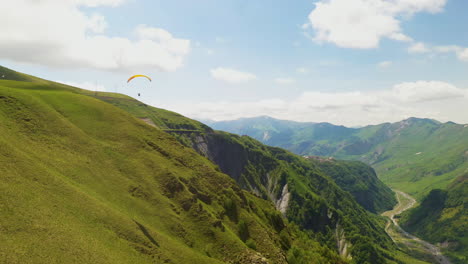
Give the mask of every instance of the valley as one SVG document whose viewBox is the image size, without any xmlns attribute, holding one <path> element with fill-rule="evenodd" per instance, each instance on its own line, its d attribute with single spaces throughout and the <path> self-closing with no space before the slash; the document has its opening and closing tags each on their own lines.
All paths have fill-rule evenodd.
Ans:
<svg viewBox="0 0 468 264">
<path fill-rule="evenodd" d="M 393 241 L 394 241 L 402 247 L 406 247 L 408 251 L 419 252 L 418 254 L 425 254 L 428 260 L 431 255 L 433 263 L 444 264 L 451 264 L 448 258 L 443 255 L 438 247 L 411 234 L 402 229 L 398 223 L 398 219 L 399 215 L 408 210 L 416 206 L 417 204 L 416 200 L 409 195 L 403 192 L 396 190 L 394 190 L 397 196 L 398 204 L 391 210 L 382 213 L 382 215 L 388 217 L 389 219 L 385 229 L 387 233 L 391 236 Z"/>
</svg>

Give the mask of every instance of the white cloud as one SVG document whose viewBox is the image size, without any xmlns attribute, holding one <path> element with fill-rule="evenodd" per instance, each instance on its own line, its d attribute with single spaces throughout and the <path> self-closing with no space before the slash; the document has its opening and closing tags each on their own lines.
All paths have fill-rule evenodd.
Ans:
<svg viewBox="0 0 468 264">
<path fill-rule="evenodd" d="M 450 45 L 446 46 L 437 46 L 433 48 L 433 51 L 440 53 L 445 53 L 454 52 L 456 53 L 460 51 L 462 49 L 458 46 L 454 45 Z"/>
<path fill-rule="evenodd" d="M 106 29 L 108 26 L 108 25 L 104 17 L 98 14 L 93 14 L 89 19 L 87 27 L 90 30 L 94 33 L 103 33 Z"/>
<path fill-rule="evenodd" d="M 457 55 L 459 59 L 463 61 L 467 61 L 468 63 L 468 48 L 463 48 L 465 49 L 460 50 Z"/>
<path fill-rule="evenodd" d="M 392 96 L 396 99 L 401 101 L 412 102 L 419 102 L 430 101 L 443 100 L 457 98 L 461 98 L 468 94 L 466 89 L 462 89 L 458 88 L 452 84 L 444 82 L 436 81 L 419 81 L 415 82 L 405 82 L 394 86 L 391 91 Z"/>
<path fill-rule="evenodd" d="M 430 52 L 430 50 L 424 43 L 420 42 L 412 44 L 408 49 L 408 52 L 413 53 L 426 53 Z"/>
<path fill-rule="evenodd" d="M 421 42 L 420 42 L 412 44 L 408 49 L 408 53 L 428 53 L 432 55 L 435 55 L 441 53 L 451 53 L 455 54 L 458 59 L 462 61 L 468 62 L 468 48 L 463 47 L 455 45 L 435 46 L 431 46 Z"/>
<path fill-rule="evenodd" d="M 239 71 L 234 69 L 218 67 L 219 68 L 213 69 L 210 72 L 213 78 L 218 80 L 223 81 L 234 84 L 247 82 L 250 81 L 257 79 L 257 78 L 254 74 L 246 72 Z"/>
<path fill-rule="evenodd" d="M 412 38 L 401 33 L 396 33 L 391 35 L 390 34 L 389 38 L 397 41 L 406 42 L 410 42 L 415 41 Z"/>
<path fill-rule="evenodd" d="M 401 17 L 409 17 L 415 13 L 422 12 L 436 13 L 442 11 L 447 1 L 448 0 L 396 0 L 392 1 L 378 0 L 321 0 L 315 4 L 315 8 L 309 15 L 309 24 L 315 31 L 314 41 L 333 43 L 340 47 L 366 49 L 378 47 L 382 38 L 387 38 L 399 41 L 408 42 L 413 40 L 403 33 L 400 24 Z M 307 25 L 302 28 L 307 29 Z"/>
<path fill-rule="evenodd" d="M 286 85 L 290 85 L 295 83 L 296 82 L 295 79 L 289 78 L 277 78 L 274 80 L 277 84 Z"/>
<path fill-rule="evenodd" d="M 174 105 L 164 105 L 164 107 L 195 118 L 222 120 L 234 119 L 242 117 L 249 117 L 267 115 L 278 118 L 300 121 L 322 122 L 324 121 L 351 126 L 373 124 L 397 121 L 413 116 L 433 118 L 442 121 L 450 120 L 461 123 L 468 123 L 468 89 L 463 89 L 448 83 L 437 81 L 418 81 L 398 84 L 391 88 L 375 91 L 325 92 L 307 92 L 289 100 L 276 98 L 258 101 L 186 103 Z"/>
<path fill-rule="evenodd" d="M 163 29 L 151 27 L 144 25 L 139 25 L 136 29 L 136 33 L 139 37 L 139 39 L 150 44 L 157 44 L 160 49 L 174 55 L 183 55 L 187 54 L 190 50 L 190 41 L 185 39 L 177 39 L 173 37 L 171 33 Z"/>
<path fill-rule="evenodd" d="M 60 81 L 56 81 L 56 82 L 64 84 L 71 86 L 80 88 L 92 91 L 106 91 L 106 88 L 102 85 L 97 83 L 87 82 L 76 82 Z"/>
<path fill-rule="evenodd" d="M 110 37 L 103 34 L 109 25 L 103 16 L 97 13 L 88 14 L 79 7 L 116 6 L 122 4 L 125 0 L 43 0 L 39 1 L 23 0 L 3 1 L 0 11 L 0 58 L 14 61 L 59 67 L 88 67 L 105 70 L 121 70 L 150 68 L 168 71 L 173 71 L 183 66 L 184 59 L 190 51 L 190 41 L 173 37 L 170 33 L 165 30 L 144 25 L 136 26 L 135 33 L 138 39 L 132 40 L 121 37 Z M 21 12 L 12 12 L 12 10 L 21 10 Z"/>
<path fill-rule="evenodd" d="M 451 45 L 447 46 L 436 46 L 431 49 L 431 52 L 436 53 L 454 53 L 459 60 L 463 61 L 468 62 L 468 48 L 463 47 L 455 45 Z"/>
<path fill-rule="evenodd" d="M 444 6 L 447 2 L 447 0 L 397 0 L 393 2 L 395 3 L 393 7 L 395 11 L 400 12 L 406 13 L 411 15 L 418 12 L 422 12 L 437 13 L 443 11 Z"/>
<path fill-rule="evenodd" d="M 378 67 L 381 68 L 387 68 L 391 66 L 393 64 L 392 61 L 383 61 L 379 63 L 378 62 Z"/>
</svg>

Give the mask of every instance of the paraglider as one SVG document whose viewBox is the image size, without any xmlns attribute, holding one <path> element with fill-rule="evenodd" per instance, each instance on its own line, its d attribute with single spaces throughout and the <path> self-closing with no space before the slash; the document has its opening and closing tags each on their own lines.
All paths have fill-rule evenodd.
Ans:
<svg viewBox="0 0 468 264">
<path fill-rule="evenodd" d="M 145 75 L 134 75 L 130 77 L 127 81 L 127 83 L 131 83 L 129 82 L 133 80 L 133 79 L 141 77 L 146 78 L 151 82 L 152 82 L 152 79 L 149 77 Z M 138 93 L 138 96 L 140 96 L 140 93 Z"/>
<path fill-rule="evenodd" d="M 128 80 L 127 83 L 128 83 L 133 80 L 133 79 L 138 77 L 142 77 L 147 78 L 151 83 L 152 79 L 151 78 L 145 75 L 133 75 L 135 76 L 131 76 Z"/>
</svg>

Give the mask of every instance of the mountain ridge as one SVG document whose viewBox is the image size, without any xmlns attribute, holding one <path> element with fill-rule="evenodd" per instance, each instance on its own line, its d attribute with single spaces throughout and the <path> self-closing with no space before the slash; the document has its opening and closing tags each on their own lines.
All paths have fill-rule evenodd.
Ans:
<svg viewBox="0 0 468 264">
<path fill-rule="evenodd" d="M 443 122 L 433 118 L 412 116 L 393 122 L 385 122 L 374 124 L 370 124 L 354 126 L 350 126 L 339 124 L 335 124 L 330 122 L 324 121 L 300 121 L 285 119 L 281 119 L 266 115 L 259 115 L 261 116 L 248 117 L 244 117 L 233 119 L 219 120 L 205 119 L 201 119 L 193 118 L 199 122 L 218 123 L 230 123 L 238 121 L 255 121 L 255 122 L 263 120 L 275 121 L 295 123 L 302 124 L 327 124 L 339 127 L 343 127 L 347 128 L 356 129 L 373 126 L 377 126 L 381 125 L 398 123 L 402 122 L 415 120 L 424 121 L 434 122 L 442 124 L 446 124 L 448 123 L 460 125 L 464 125 L 468 124 L 455 122 L 450 120 L 445 122 Z"/>
<path fill-rule="evenodd" d="M 350 128 L 323 123 L 296 125 L 296 122 L 291 125 L 284 122 L 268 121 L 276 125 L 272 128 L 264 126 L 255 119 L 215 123 L 211 125 L 215 128 L 239 134 L 249 135 L 266 144 L 284 148 L 300 155 L 306 155 L 329 156 L 341 159 L 362 161 L 374 167 L 381 180 L 393 187 L 410 193 L 419 199 L 429 192 L 432 186 L 436 188 L 444 188 L 461 173 L 468 168 L 467 162 L 468 140 L 468 125 L 458 124 L 451 122 L 442 123 L 433 119 L 423 118 L 410 118 L 394 123 L 386 123 L 358 128 Z"/>
</svg>

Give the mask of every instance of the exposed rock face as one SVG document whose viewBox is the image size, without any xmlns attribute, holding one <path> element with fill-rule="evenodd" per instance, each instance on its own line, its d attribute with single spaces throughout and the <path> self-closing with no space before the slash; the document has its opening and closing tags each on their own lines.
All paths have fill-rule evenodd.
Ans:
<svg viewBox="0 0 468 264">
<path fill-rule="evenodd" d="M 199 135 L 194 137 L 193 148 L 202 155 L 206 157 L 209 157 L 209 151 L 208 146 L 205 140 L 205 138 Z"/>
<path fill-rule="evenodd" d="M 276 204 L 277 200 L 277 198 L 274 192 L 274 189 L 277 184 L 277 179 L 273 179 L 273 177 L 271 177 L 270 173 L 266 173 L 265 177 L 267 180 L 267 192 L 268 198 Z"/>
<path fill-rule="evenodd" d="M 276 208 L 284 215 L 285 215 L 288 208 L 289 201 L 291 196 L 290 192 L 288 190 L 288 184 L 286 184 L 283 188 L 282 193 L 280 198 L 276 203 Z"/>
<path fill-rule="evenodd" d="M 352 257 L 350 253 L 350 248 L 351 244 L 346 241 L 345 232 L 343 228 L 341 227 L 339 223 L 337 223 L 336 226 L 335 231 L 335 235 L 337 242 L 337 246 L 340 256 L 351 261 Z"/>
<path fill-rule="evenodd" d="M 198 152 L 209 159 L 214 163 L 218 165 L 221 171 L 232 178 L 243 188 L 259 196 L 270 200 L 276 205 L 280 195 L 281 188 L 278 177 L 273 171 L 279 166 L 273 159 L 258 152 L 234 140 L 232 135 L 227 136 L 219 133 L 209 133 L 192 137 L 193 148 Z"/>
<path fill-rule="evenodd" d="M 217 164 L 222 172 L 227 174 L 239 183 L 242 183 L 241 176 L 244 168 L 247 164 L 246 151 L 242 146 L 224 139 L 221 135 L 215 134 L 207 134 L 203 136 L 196 136 L 193 142 L 193 148 L 198 152 L 209 159 L 216 164 Z"/>
<path fill-rule="evenodd" d="M 255 156 L 259 154 L 253 153 L 239 144 L 230 141 L 217 134 L 210 134 L 203 136 L 195 136 L 193 139 L 193 148 L 198 152 L 212 161 L 220 167 L 221 171 L 227 174 L 239 183 L 242 187 L 247 189 L 259 196 L 269 199 L 275 204 L 277 209 L 285 216 L 291 196 L 291 194 L 288 190 L 288 185 L 281 186 L 278 178 L 268 171 L 264 172 L 261 176 L 261 180 L 260 184 L 251 178 L 242 175 L 248 171 L 249 161 L 264 158 Z M 270 168 L 273 172 L 276 164 Z M 263 164 L 255 164 L 259 167 Z M 277 190 L 282 190 L 281 193 Z"/>
<path fill-rule="evenodd" d="M 265 142 L 267 142 L 271 137 L 271 136 L 269 131 L 265 131 L 263 134 L 263 136 L 262 140 Z"/>
</svg>

